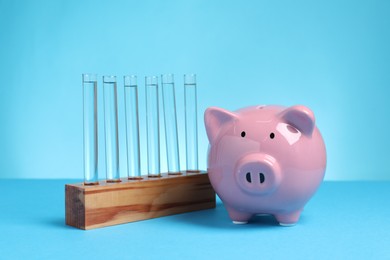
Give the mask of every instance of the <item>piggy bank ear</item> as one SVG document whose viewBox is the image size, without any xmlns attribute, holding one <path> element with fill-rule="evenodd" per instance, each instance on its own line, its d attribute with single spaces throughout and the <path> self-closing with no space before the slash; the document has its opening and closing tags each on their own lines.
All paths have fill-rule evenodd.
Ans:
<svg viewBox="0 0 390 260">
<path fill-rule="evenodd" d="M 281 113 L 282 118 L 283 118 L 286 123 L 290 124 L 299 130 L 304 134 L 310 136 L 311 136 L 315 126 L 315 118 L 313 112 L 308 108 L 304 106 L 300 105 L 296 105 L 288 108 Z"/>
<path fill-rule="evenodd" d="M 235 120 L 239 117 L 238 116 L 232 112 L 225 110 L 221 108 L 213 107 L 207 108 L 204 114 L 204 119 L 207 135 L 210 142 L 212 142 L 216 137 L 222 125 L 230 121 Z"/>
</svg>

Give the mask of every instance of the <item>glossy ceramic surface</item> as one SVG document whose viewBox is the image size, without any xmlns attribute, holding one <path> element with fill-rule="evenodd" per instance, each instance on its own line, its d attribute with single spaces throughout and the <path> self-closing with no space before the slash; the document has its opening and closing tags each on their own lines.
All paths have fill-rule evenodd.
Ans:
<svg viewBox="0 0 390 260">
<path fill-rule="evenodd" d="M 247 223 L 254 214 L 273 214 L 281 225 L 292 225 L 296 223 L 304 206 L 317 190 L 324 177 L 326 165 L 326 153 L 324 141 L 319 131 L 315 125 L 315 118 L 313 113 L 309 108 L 300 105 L 287 108 L 280 106 L 254 106 L 245 108 L 232 112 L 216 107 L 210 107 L 205 112 L 205 122 L 206 130 L 210 144 L 208 158 L 208 170 L 211 183 L 226 207 L 233 222 L 237 224 Z"/>
</svg>

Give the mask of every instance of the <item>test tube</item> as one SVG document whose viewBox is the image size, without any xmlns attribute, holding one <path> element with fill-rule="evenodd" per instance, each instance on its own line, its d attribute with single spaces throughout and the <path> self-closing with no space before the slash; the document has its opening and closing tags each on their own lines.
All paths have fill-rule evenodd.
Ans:
<svg viewBox="0 0 390 260">
<path fill-rule="evenodd" d="M 103 79 L 104 103 L 104 112 L 105 134 L 106 156 L 106 182 L 111 183 L 116 182 L 120 182 L 119 163 L 119 154 L 118 131 L 118 122 L 117 99 L 117 85 L 115 76 L 104 76 Z"/>
<path fill-rule="evenodd" d="M 185 125 L 186 147 L 186 166 L 187 172 L 199 172 L 198 165 L 198 145 L 197 122 L 197 105 L 196 74 L 185 74 L 184 77 L 185 106 Z"/>
<path fill-rule="evenodd" d="M 137 77 L 133 75 L 129 76 L 124 76 L 125 105 L 126 135 L 127 155 L 128 177 L 129 180 L 138 180 L 142 179 L 140 169 L 140 158 L 139 135 L 139 127 L 138 104 L 138 96 Z"/>
<path fill-rule="evenodd" d="M 146 97 L 146 113 L 147 133 L 147 137 L 148 171 L 148 177 L 161 177 L 160 168 L 160 155 L 159 132 L 159 114 L 158 91 L 158 77 L 154 76 L 149 77 L 145 77 Z"/>
<path fill-rule="evenodd" d="M 84 161 L 84 185 L 95 185 L 99 184 L 98 181 L 98 136 L 97 113 L 97 74 L 82 74 L 83 94 L 83 139 Z"/>
<path fill-rule="evenodd" d="M 167 160 L 168 170 L 168 174 L 175 175 L 180 175 L 179 157 L 178 140 L 177 124 L 176 107 L 175 97 L 174 78 L 174 74 L 167 74 L 161 76 L 162 82 L 163 104 L 164 116 L 165 128 L 166 146 Z"/>
</svg>

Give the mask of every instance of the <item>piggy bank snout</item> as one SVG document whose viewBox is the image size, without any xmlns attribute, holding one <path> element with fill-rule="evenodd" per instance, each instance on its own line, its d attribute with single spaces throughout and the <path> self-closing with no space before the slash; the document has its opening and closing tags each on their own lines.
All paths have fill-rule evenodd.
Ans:
<svg viewBox="0 0 390 260">
<path fill-rule="evenodd" d="M 238 162 L 236 166 L 235 176 L 239 187 L 245 191 L 245 192 L 259 194 L 266 194 L 271 192 L 276 189 L 279 185 L 281 178 L 281 173 L 279 165 L 276 159 L 270 155 L 259 153 L 252 153 L 241 158 Z"/>
</svg>

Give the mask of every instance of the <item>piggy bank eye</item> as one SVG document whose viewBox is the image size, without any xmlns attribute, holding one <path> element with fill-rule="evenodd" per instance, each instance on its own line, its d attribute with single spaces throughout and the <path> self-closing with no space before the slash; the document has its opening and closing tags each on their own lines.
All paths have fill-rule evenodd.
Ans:
<svg viewBox="0 0 390 260">
<path fill-rule="evenodd" d="M 245 137 L 246 135 L 245 131 L 242 131 L 241 133 L 241 137 Z"/>
<path fill-rule="evenodd" d="M 270 137 L 272 139 L 274 139 L 275 135 L 273 132 L 271 132 Z"/>
</svg>

